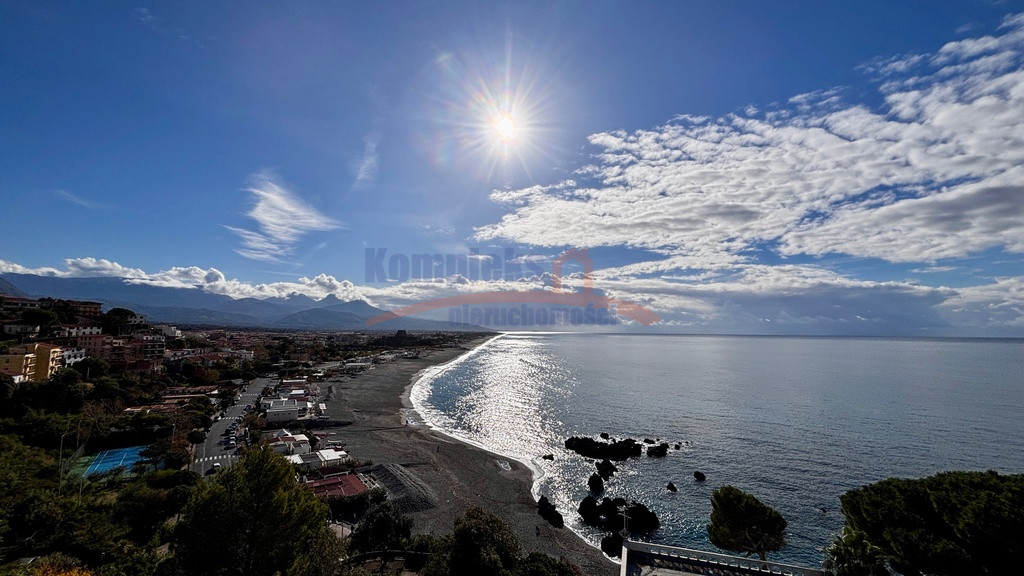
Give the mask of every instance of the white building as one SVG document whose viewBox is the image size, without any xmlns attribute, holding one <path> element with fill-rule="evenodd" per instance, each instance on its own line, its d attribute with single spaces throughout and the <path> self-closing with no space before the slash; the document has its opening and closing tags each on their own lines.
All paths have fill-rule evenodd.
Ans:
<svg viewBox="0 0 1024 576">
<path fill-rule="evenodd" d="M 87 357 L 85 348 L 61 348 L 61 361 L 63 366 L 68 367 L 83 360 Z"/>
<path fill-rule="evenodd" d="M 176 339 L 181 338 L 182 334 L 181 330 L 174 326 L 166 325 L 158 325 L 153 328 L 159 330 L 162 335 L 168 338 Z"/>
<path fill-rule="evenodd" d="M 320 468 L 326 466 L 338 466 L 344 464 L 349 458 L 348 454 L 343 451 L 330 448 L 306 454 L 295 454 L 287 457 L 290 463 L 301 465 L 307 465 L 316 468 Z"/>
</svg>

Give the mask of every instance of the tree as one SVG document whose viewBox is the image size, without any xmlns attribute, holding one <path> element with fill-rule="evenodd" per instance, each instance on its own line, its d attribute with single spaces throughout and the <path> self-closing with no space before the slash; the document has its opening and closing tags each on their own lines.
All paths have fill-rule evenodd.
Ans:
<svg viewBox="0 0 1024 576">
<path fill-rule="evenodd" d="M 179 523 L 175 528 L 174 558 L 180 574 L 271 576 L 277 573 L 286 574 L 302 558 L 303 573 L 314 573 L 313 566 L 333 565 L 336 557 L 316 561 L 307 556 L 321 550 L 331 554 L 331 547 L 311 549 L 309 544 L 325 539 L 326 523 L 326 507 L 307 489 L 296 482 L 291 465 L 281 456 L 266 448 L 256 448 L 245 452 L 238 462 L 215 477 L 198 483 Z"/>
<path fill-rule="evenodd" d="M 400 509 L 392 502 L 386 501 L 371 507 L 351 535 L 350 547 L 353 552 L 368 552 L 382 550 L 402 549 L 411 536 L 412 520 L 402 515 Z"/>
<path fill-rule="evenodd" d="M 878 548 L 870 544 L 862 532 L 844 529 L 826 549 L 826 568 L 837 576 L 889 576 L 889 571 L 883 556 Z"/>
<path fill-rule="evenodd" d="M 1020 537 L 1024 530 L 1024 474 L 1000 475 L 995 472 L 960 472 L 942 473 L 922 479 L 888 479 L 847 492 L 840 499 L 845 521 L 843 538 L 829 549 L 830 561 L 840 564 L 873 566 L 885 560 L 900 574 L 978 575 L 1007 573 L 1005 561 L 1024 554 L 1024 542 Z M 847 574 L 869 574 L 864 571 L 851 571 Z"/>
<path fill-rule="evenodd" d="M 749 554 L 757 553 L 761 560 L 766 560 L 766 552 L 779 550 L 785 543 L 784 533 L 787 523 L 781 514 L 752 495 L 732 486 L 726 485 L 714 491 L 711 498 L 712 504 L 711 523 L 706 527 L 711 543 L 722 549 Z"/>
<path fill-rule="evenodd" d="M 446 539 L 432 555 L 422 573 L 425 576 L 457 576 L 465 574 L 484 574 L 498 576 L 512 575 L 520 560 L 521 546 L 516 536 L 509 526 L 498 517 L 477 507 L 473 507 L 468 509 L 463 517 L 456 519 L 452 535 Z"/>
<path fill-rule="evenodd" d="M 189 443 L 194 445 L 201 444 L 206 438 L 206 434 L 201 430 L 191 430 L 186 434 L 186 438 Z"/>
<path fill-rule="evenodd" d="M 104 314 L 101 319 L 101 322 L 104 334 L 109 334 L 115 336 L 120 336 L 131 332 L 130 326 L 132 321 L 136 316 L 135 312 L 122 308 L 113 308 Z"/>
</svg>

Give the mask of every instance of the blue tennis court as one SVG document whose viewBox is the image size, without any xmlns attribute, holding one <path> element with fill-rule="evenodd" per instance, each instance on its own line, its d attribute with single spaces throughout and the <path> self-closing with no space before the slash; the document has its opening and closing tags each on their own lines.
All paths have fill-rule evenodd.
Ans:
<svg viewBox="0 0 1024 576">
<path fill-rule="evenodd" d="M 85 476 L 106 472 L 115 468 L 122 467 L 129 471 L 135 463 L 144 458 L 139 454 L 147 447 L 143 445 L 118 449 L 109 450 L 101 452 L 95 456 L 92 462 L 86 471 Z"/>
</svg>

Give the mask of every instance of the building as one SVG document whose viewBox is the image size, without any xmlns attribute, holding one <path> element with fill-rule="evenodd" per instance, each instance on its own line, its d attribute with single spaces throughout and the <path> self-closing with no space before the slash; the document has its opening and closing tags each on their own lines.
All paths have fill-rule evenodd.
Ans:
<svg viewBox="0 0 1024 576">
<path fill-rule="evenodd" d="M 350 496 L 366 492 L 368 489 L 365 483 L 355 474 L 344 474 L 329 478 L 307 482 L 305 485 L 313 490 L 314 494 L 319 497 L 324 498 L 332 496 Z"/>
<path fill-rule="evenodd" d="M 58 308 L 71 311 L 76 317 L 78 322 L 99 319 L 102 315 L 102 303 L 98 302 L 43 298 L 38 301 L 41 308 L 48 309 Z"/>
<path fill-rule="evenodd" d="M 35 355 L 36 359 L 35 362 L 34 375 L 30 379 L 34 381 L 44 381 L 51 377 L 58 369 L 62 367 L 62 358 L 61 347 L 47 343 L 33 343 L 12 347 L 10 350 L 11 354 Z"/>
<path fill-rule="evenodd" d="M 66 347 L 61 349 L 61 362 L 63 366 L 68 367 L 87 358 L 85 348 Z"/>
<path fill-rule="evenodd" d="M 18 324 L 7 324 L 3 326 L 3 334 L 18 336 L 25 336 L 34 337 L 39 335 L 41 328 L 39 325 Z"/>
<path fill-rule="evenodd" d="M 17 315 L 26 310 L 35 309 L 39 309 L 40 305 L 39 301 L 31 299 L 3 295 L 0 299 L 0 311 L 6 314 Z"/>
<path fill-rule="evenodd" d="M 112 336 L 99 333 L 95 334 L 80 335 L 76 339 L 76 345 L 81 348 L 85 349 L 87 355 L 93 357 L 106 359 L 109 355 L 109 349 L 114 341 Z"/>
<path fill-rule="evenodd" d="M 182 338 L 182 334 L 181 330 L 174 326 L 166 325 L 158 325 L 153 328 L 160 332 L 164 337 L 174 339 Z"/>
<path fill-rule="evenodd" d="M 13 376 L 18 375 L 24 381 L 34 380 L 36 368 L 36 355 L 33 353 L 9 353 L 0 355 L 0 372 L 6 373 Z"/>
<path fill-rule="evenodd" d="M 57 336 L 63 338 L 77 338 L 82 336 L 97 335 L 102 334 L 102 327 L 96 326 L 68 325 L 70 326 L 62 326 L 58 331 Z"/>
<path fill-rule="evenodd" d="M 14 384 L 19 384 L 23 383 L 27 381 L 23 374 L 19 373 L 9 372 L 0 368 L 0 374 L 3 374 L 9 376 Z"/>
<path fill-rule="evenodd" d="M 311 447 L 308 437 L 302 434 L 287 434 L 283 435 L 275 435 L 274 439 L 269 443 L 269 447 L 276 452 L 284 455 L 307 454 L 311 451 Z"/>
<path fill-rule="evenodd" d="M 307 465 L 318 469 L 325 466 L 339 466 L 349 459 L 348 453 L 331 448 L 305 454 L 295 454 L 287 457 L 290 463 L 300 465 Z"/>
<path fill-rule="evenodd" d="M 145 334 L 135 334 L 131 340 L 131 345 L 135 352 L 136 358 L 153 359 L 163 359 L 165 354 L 165 337 L 161 335 Z"/>
<path fill-rule="evenodd" d="M 823 570 L 760 560 L 755 558 L 742 557 L 677 547 L 653 544 L 625 539 L 623 543 L 620 568 L 620 576 L 639 576 L 643 575 L 672 576 L 691 576 L 709 574 L 720 576 L 770 575 L 801 576 L 828 576 Z"/>
</svg>

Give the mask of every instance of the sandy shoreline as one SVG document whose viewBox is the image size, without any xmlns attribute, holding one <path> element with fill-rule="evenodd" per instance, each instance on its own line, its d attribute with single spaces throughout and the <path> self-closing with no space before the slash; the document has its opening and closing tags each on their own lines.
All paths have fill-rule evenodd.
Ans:
<svg viewBox="0 0 1024 576">
<path fill-rule="evenodd" d="M 342 442 L 352 457 L 380 464 L 399 464 L 430 488 L 436 497 L 437 506 L 409 514 L 415 523 L 414 532 L 440 534 L 450 533 L 455 519 L 471 506 L 478 506 L 503 518 L 516 531 L 525 552 L 536 551 L 567 559 L 588 575 L 610 575 L 618 573 L 618 567 L 567 528 L 554 529 L 537 514 L 536 504 L 531 493 L 533 482 L 532 471 L 522 463 L 457 440 L 421 424 L 406 425 L 403 413 L 412 409 L 410 394 L 412 385 L 424 370 L 449 362 L 491 338 L 483 337 L 463 346 L 426 351 L 414 359 L 401 358 L 374 367 L 355 376 L 327 383 L 334 388 L 330 400 L 326 402 L 329 416 L 335 419 L 353 421 L 352 425 L 330 430 L 329 439 Z M 560 510 L 565 518 L 575 514 L 575 510 Z"/>
</svg>

